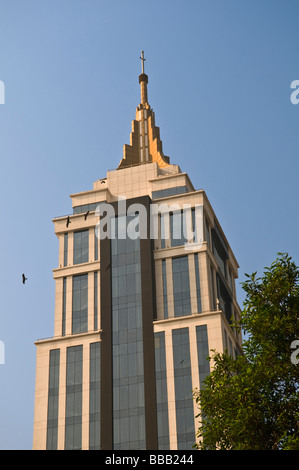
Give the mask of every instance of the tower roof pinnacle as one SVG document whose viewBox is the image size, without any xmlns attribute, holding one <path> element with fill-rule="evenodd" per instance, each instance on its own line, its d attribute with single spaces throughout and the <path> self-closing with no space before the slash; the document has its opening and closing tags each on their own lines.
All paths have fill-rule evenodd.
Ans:
<svg viewBox="0 0 299 470">
<path fill-rule="evenodd" d="M 169 165 L 169 158 L 163 154 L 162 147 L 162 143 L 160 136 L 159 128 L 155 124 L 155 118 L 154 113 L 149 104 L 147 92 L 148 77 L 144 72 L 144 63 L 146 59 L 144 57 L 144 51 L 141 51 L 141 58 L 142 72 L 139 76 L 139 80 L 141 92 L 141 101 L 136 110 L 136 117 L 132 124 L 132 131 L 130 137 L 130 145 L 124 145 L 123 152 L 123 157 L 118 167 L 119 169 L 133 165 L 156 161 L 161 168 Z"/>
</svg>

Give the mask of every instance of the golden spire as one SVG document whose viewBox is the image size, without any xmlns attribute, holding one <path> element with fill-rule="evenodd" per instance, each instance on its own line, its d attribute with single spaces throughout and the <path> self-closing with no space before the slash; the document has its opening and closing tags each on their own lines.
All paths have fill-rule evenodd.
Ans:
<svg viewBox="0 0 299 470">
<path fill-rule="evenodd" d="M 160 133 L 159 128 L 155 126 L 155 115 L 148 102 L 147 87 L 148 77 L 144 72 L 144 63 L 146 59 L 144 57 L 144 51 L 141 51 L 141 56 L 142 72 L 139 76 L 139 80 L 141 91 L 141 102 L 136 110 L 136 118 L 132 122 L 132 131 L 130 137 L 130 145 L 125 144 L 123 148 L 123 157 L 118 167 L 119 169 L 130 166 L 156 161 L 161 168 L 169 165 L 169 157 L 163 155 L 162 146 L 162 142 L 160 139 Z"/>
<path fill-rule="evenodd" d="M 144 63 L 146 60 L 144 57 L 144 51 L 141 51 L 141 56 L 140 58 L 142 62 L 142 72 L 140 76 L 139 77 L 139 81 L 141 89 L 141 104 L 145 105 L 148 101 L 147 94 L 147 90 L 148 76 L 145 74 L 144 69 Z"/>
</svg>

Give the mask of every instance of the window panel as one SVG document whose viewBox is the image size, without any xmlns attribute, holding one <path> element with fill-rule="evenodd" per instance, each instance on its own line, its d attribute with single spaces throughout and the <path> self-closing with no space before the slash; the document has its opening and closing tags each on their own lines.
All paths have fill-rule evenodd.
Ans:
<svg viewBox="0 0 299 470">
<path fill-rule="evenodd" d="M 172 259 L 173 281 L 174 308 L 174 312 L 175 316 L 183 316 L 191 314 L 191 301 L 190 292 L 189 273 L 188 256 L 184 256 Z"/>
<path fill-rule="evenodd" d="M 66 393 L 65 432 L 65 450 L 80 450 L 82 446 L 82 372 L 83 350 L 82 344 L 80 346 L 67 347 L 67 358 L 66 381 Z"/>
<path fill-rule="evenodd" d="M 144 399 L 144 383 L 142 335 L 142 312 L 140 266 L 140 239 L 132 240 L 128 237 L 124 239 L 111 239 L 112 295 L 112 323 L 113 387 L 113 429 L 114 449 L 132 449 L 139 450 L 145 448 Z M 115 219 L 116 234 L 125 233 L 127 224 L 135 217 Z"/>
<path fill-rule="evenodd" d="M 88 274 L 73 276 L 73 293 L 72 316 L 72 332 L 73 334 L 87 331 L 88 325 Z"/>
<path fill-rule="evenodd" d="M 169 450 L 169 436 L 168 413 L 167 381 L 166 363 L 165 340 L 165 332 L 154 333 L 155 357 L 156 379 L 157 410 L 158 436 L 158 450 Z"/>
<path fill-rule="evenodd" d="M 74 243 L 73 260 L 73 264 L 78 264 L 86 262 L 88 262 L 89 244 L 89 230 L 82 230 L 84 231 L 80 231 L 74 232 Z"/>
<path fill-rule="evenodd" d="M 203 382 L 206 376 L 210 374 L 210 364 L 207 358 L 209 355 L 209 349 L 207 329 L 207 325 L 201 325 L 196 327 L 197 344 L 198 362 L 199 371 L 200 387 L 202 387 Z"/>
<path fill-rule="evenodd" d="M 89 450 L 100 450 L 100 354 L 101 342 L 90 343 L 90 394 L 89 417 Z"/>
<path fill-rule="evenodd" d="M 48 398 L 48 405 L 47 428 L 47 442 L 46 446 L 47 450 L 57 450 L 58 423 L 58 411 L 59 389 L 59 380 L 60 358 L 60 349 L 50 350 L 49 361 L 49 375 Z"/>
<path fill-rule="evenodd" d="M 176 422 L 177 420 L 177 434 L 178 450 L 185 449 L 191 449 L 195 441 L 194 413 L 193 406 L 192 383 L 190 354 L 189 335 L 189 329 L 186 328 L 172 330 L 173 344 L 174 378 L 175 382 Z"/>
</svg>

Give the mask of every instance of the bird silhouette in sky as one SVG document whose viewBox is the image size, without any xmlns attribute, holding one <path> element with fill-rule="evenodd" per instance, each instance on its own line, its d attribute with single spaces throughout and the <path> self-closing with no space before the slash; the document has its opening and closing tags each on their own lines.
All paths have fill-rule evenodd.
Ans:
<svg viewBox="0 0 299 470">
<path fill-rule="evenodd" d="M 25 274 L 22 274 L 22 283 L 25 284 L 25 283 L 28 278 L 25 277 Z"/>
<path fill-rule="evenodd" d="M 66 226 L 67 228 L 71 222 L 70 221 L 70 217 L 68 215 L 67 219 Z"/>
</svg>

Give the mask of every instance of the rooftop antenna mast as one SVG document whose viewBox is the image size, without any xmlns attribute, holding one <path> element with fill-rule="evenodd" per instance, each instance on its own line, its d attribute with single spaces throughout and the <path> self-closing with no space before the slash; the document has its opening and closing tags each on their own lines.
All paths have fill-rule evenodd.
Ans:
<svg viewBox="0 0 299 470">
<path fill-rule="evenodd" d="M 144 63 L 146 60 L 144 57 L 144 51 L 141 51 L 141 56 L 140 58 L 142 62 L 142 74 L 146 73 L 144 71 Z"/>
</svg>

